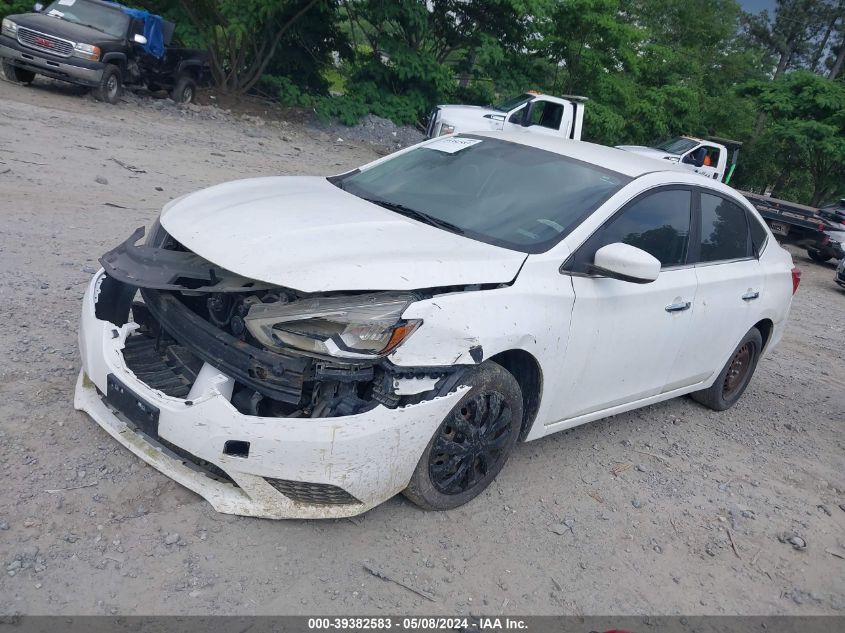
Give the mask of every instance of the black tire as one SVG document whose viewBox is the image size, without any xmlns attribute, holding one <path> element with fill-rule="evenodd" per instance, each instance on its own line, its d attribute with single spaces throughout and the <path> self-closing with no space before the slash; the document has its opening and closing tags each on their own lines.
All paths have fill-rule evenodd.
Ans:
<svg viewBox="0 0 845 633">
<path fill-rule="evenodd" d="M 3 73 L 9 81 L 21 83 L 27 85 L 31 84 L 34 80 L 36 76 L 36 73 L 32 71 L 20 68 L 4 60 L 2 64 Z"/>
<path fill-rule="evenodd" d="M 733 352 L 714 383 L 710 388 L 690 394 L 694 400 L 715 411 L 723 411 L 733 406 L 740 398 L 749 384 L 757 365 L 762 349 L 763 342 L 761 332 L 753 327 L 745 336 Z"/>
<path fill-rule="evenodd" d="M 117 103 L 122 92 L 122 78 L 120 69 L 116 66 L 112 65 L 106 65 L 99 84 L 93 91 L 94 96 L 97 100 L 113 104 Z"/>
<path fill-rule="evenodd" d="M 822 252 L 811 249 L 808 249 L 807 253 L 811 260 L 819 263 L 823 263 L 827 262 L 832 258 L 828 255 L 824 255 Z"/>
<path fill-rule="evenodd" d="M 500 472 L 518 439 L 522 422 L 522 394 L 516 379 L 501 366 L 488 360 L 473 370 L 460 383 L 472 387 L 446 417 L 438 428 L 420 459 L 408 485 L 403 494 L 416 505 L 427 510 L 447 510 L 463 505 L 481 493 Z"/>
<path fill-rule="evenodd" d="M 188 103 L 192 102 L 196 94 L 196 90 L 197 86 L 195 81 L 189 75 L 183 75 L 178 78 L 176 83 L 170 93 L 171 99 L 177 103 Z"/>
</svg>

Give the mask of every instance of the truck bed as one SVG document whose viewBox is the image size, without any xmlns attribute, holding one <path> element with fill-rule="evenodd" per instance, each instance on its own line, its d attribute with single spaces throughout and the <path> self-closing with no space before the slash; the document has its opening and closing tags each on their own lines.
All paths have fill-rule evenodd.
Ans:
<svg viewBox="0 0 845 633">
<path fill-rule="evenodd" d="M 817 208 L 744 191 L 740 191 L 755 207 L 767 222 L 774 233 L 780 237 L 798 240 L 819 239 L 825 230 L 835 230 L 831 223 L 820 215 Z"/>
</svg>

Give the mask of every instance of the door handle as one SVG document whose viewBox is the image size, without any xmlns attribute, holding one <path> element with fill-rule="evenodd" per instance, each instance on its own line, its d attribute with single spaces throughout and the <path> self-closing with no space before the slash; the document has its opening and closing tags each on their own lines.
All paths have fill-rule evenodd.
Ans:
<svg viewBox="0 0 845 633">
<path fill-rule="evenodd" d="M 745 301 L 751 301 L 756 299 L 759 298 L 759 292 L 755 291 L 749 291 L 740 298 Z"/>
<path fill-rule="evenodd" d="M 677 312 L 684 311 L 690 308 L 692 302 L 686 301 L 688 302 L 679 302 L 668 305 L 664 308 L 668 312 Z"/>
</svg>

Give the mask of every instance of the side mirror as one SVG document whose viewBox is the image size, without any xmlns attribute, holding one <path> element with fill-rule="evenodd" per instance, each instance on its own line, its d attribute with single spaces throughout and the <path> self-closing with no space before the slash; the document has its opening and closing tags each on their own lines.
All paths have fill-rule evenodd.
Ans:
<svg viewBox="0 0 845 633">
<path fill-rule="evenodd" d="M 133 41 L 138 44 L 141 45 L 146 45 L 148 42 L 147 38 L 143 35 L 139 34 L 135 34 L 133 37 Z"/>
<path fill-rule="evenodd" d="M 622 243 L 617 242 L 602 247 L 596 252 L 591 271 L 612 278 L 627 282 L 643 284 L 655 281 L 660 273 L 661 265 L 660 261 L 644 250 Z"/>
<path fill-rule="evenodd" d="M 44 7 L 44 5 L 40 3 L 35 3 L 33 7 L 34 12 L 35 12 L 39 13 L 43 11 Z"/>
</svg>

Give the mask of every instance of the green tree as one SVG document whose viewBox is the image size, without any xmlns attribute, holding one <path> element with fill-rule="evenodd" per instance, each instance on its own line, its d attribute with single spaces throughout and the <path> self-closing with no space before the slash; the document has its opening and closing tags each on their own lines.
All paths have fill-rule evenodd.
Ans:
<svg viewBox="0 0 845 633">
<path fill-rule="evenodd" d="M 33 2 L 26 0 L 0 0 L 0 19 L 9 15 L 24 13 L 32 10 Z"/>
<path fill-rule="evenodd" d="M 224 93 L 241 94 L 249 91 L 258 83 L 283 41 L 319 2 L 328 5 L 331 0 L 181 0 L 181 7 L 190 19 L 194 28 L 207 44 L 210 53 L 211 71 L 218 88 Z"/>
<path fill-rule="evenodd" d="M 761 111 L 769 117 L 770 123 L 765 133 L 759 140 L 760 149 L 756 174 L 748 180 L 759 187 L 770 185 L 775 195 L 803 200 L 814 206 L 845 193 L 845 83 L 833 80 L 805 71 L 796 71 L 785 74 L 776 81 L 751 83 L 742 90 L 743 94 L 753 99 Z"/>
</svg>

